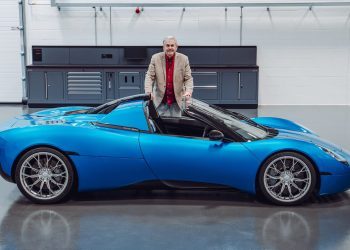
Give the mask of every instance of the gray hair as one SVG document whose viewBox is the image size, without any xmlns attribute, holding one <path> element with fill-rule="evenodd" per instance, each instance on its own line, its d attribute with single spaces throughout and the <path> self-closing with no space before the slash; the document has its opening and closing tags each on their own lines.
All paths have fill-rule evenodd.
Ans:
<svg viewBox="0 0 350 250">
<path fill-rule="evenodd" d="M 164 45 L 166 41 L 170 40 L 174 40 L 176 45 L 178 45 L 177 40 L 175 37 L 176 36 L 166 36 L 163 40 L 163 45 Z"/>
</svg>

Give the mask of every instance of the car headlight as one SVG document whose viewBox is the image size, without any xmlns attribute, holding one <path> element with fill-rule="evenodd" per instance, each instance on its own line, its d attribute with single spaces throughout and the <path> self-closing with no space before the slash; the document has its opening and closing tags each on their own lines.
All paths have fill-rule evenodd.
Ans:
<svg viewBox="0 0 350 250">
<path fill-rule="evenodd" d="M 337 153 L 329 149 L 319 146 L 320 150 L 321 149 L 326 153 L 338 161 L 348 166 L 349 166 L 349 163 L 348 162 L 344 157 Z"/>
</svg>

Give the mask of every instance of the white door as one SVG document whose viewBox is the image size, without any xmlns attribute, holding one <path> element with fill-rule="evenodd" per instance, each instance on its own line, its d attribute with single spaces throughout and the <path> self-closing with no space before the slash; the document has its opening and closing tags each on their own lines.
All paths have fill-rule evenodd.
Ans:
<svg viewBox="0 0 350 250">
<path fill-rule="evenodd" d="M 21 48 L 20 35 L 20 30 L 15 27 L 19 27 L 19 10 L 18 1 L 10 0 L 1 0 L 0 3 L 0 103 L 15 102 L 22 102 L 22 83 L 21 60 L 20 52 Z"/>
</svg>

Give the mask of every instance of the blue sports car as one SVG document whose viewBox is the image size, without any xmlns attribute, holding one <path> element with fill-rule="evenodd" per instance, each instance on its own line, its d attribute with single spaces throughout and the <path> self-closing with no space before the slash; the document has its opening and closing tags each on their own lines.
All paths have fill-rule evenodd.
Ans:
<svg viewBox="0 0 350 250">
<path fill-rule="evenodd" d="M 25 197 L 36 203 L 54 203 L 66 200 L 73 191 L 87 191 L 125 187 L 136 184 L 157 183 L 167 188 L 190 189 L 232 188 L 259 195 L 278 205 L 295 205 L 306 201 L 312 194 L 323 195 L 341 192 L 350 188 L 350 154 L 335 146 L 321 139 L 311 131 L 291 121 L 279 118 L 263 117 L 250 119 L 238 113 L 233 112 L 193 99 L 183 111 L 182 117 L 160 117 L 148 95 L 137 95 L 112 101 L 97 107 L 67 107 L 50 109 L 14 118 L 0 127 L 0 171 L 3 178 L 16 184 Z"/>
</svg>

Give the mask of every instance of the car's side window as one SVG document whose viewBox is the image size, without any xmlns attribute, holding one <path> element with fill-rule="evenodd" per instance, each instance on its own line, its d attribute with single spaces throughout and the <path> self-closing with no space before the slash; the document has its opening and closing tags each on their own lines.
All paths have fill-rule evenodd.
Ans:
<svg viewBox="0 0 350 250">
<path fill-rule="evenodd" d="M 135 129 L 142 131 L 149 131 L 149 126 L 144 113 L 143 105 L 143 101 L 131 101 L 133 102 L 122 103 L 115 109 L 111 112 L 107 114 L 98 123 L 109 125 L 128 128 Z"/>
<path fill-rule="evenodd" d="M 214 130 L 214 127 L 200 120 L 184 115 L 181 117 L 160 117 L 157 112 L 151 100 L 145 107 L 145 114 L 148 119 L 149 128 L 152 133 L 168 135 L 173 136 L 178 136 L 194 138 L 208 140 L 210 131 Z"/>
<path fill-rule="evenodd" d="M 208 138 L 208 133 L 214 128 L 200 121 L 187 117 L 159 117 L 156 121 L 151 119 L 150 118 L 150 122 L 153 132 L 154 133 L 170 135 L 179 136 L 199 138 L 203 139 Z"/>
</svg>

